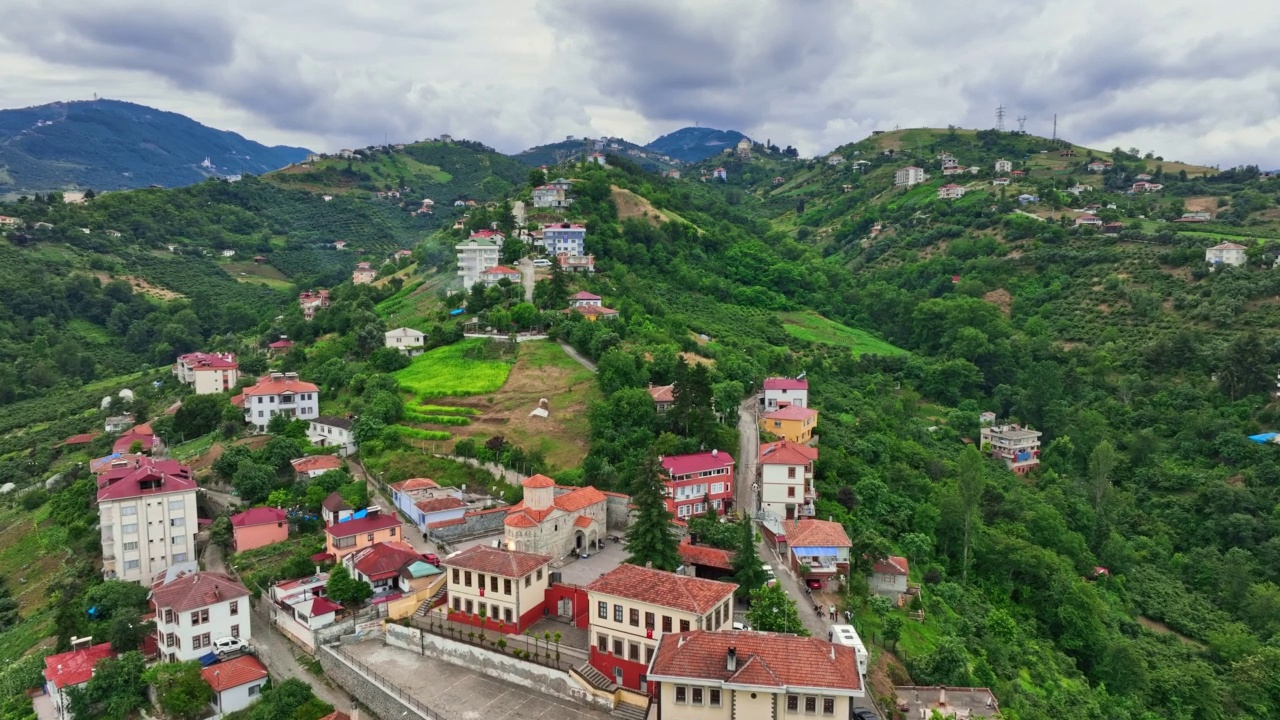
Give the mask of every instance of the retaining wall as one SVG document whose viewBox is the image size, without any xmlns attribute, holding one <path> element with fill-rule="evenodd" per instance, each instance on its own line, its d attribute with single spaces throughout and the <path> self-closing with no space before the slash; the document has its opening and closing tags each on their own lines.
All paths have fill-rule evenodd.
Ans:
<svg viewBox="0 0 1280 720">
<path fill-rule="evenodd" d="M 332 648 L 322 647 L 317 653 L 317 657 L 324 671 L 326 677 L 334 682 L 359 701 L 365 711 L 361 716 L 374 715 L 379 718 L 397 720 L 411 719 L 424 720 L 434 720 L 429 715 L 400 700 L 384 689 L 376 682 L 338 656 Z"/>
</svg>

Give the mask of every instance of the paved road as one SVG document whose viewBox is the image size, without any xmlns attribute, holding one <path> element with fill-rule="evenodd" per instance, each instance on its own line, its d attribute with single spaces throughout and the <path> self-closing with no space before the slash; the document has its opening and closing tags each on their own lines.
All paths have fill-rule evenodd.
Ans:
<svg viewBox="0 0 1280 720">
<path fill-rule="evenodd" d="M 324 680 L 305 669 L 296 658 L 304 652 L 279 632 L 264 611 L 266 599 L 251 603 L 253 632 L 251 643 L 257 656 L 267 667 L 274 679 L 287 678 L 296 678 L 311 686 L 316 696 L 331 704 L 339 711 L 348 712 L 353 708 L 351 698 L 342 689 L 328 685 Z"/>
<path fill-rule="evenodd" d="M 738 429 L 740 437 L 738 460 L 737 489 L 735 493 L 735 505 L 739 512 L 751 516 L 756 511 L 757 495 L 753 487 L 757 480 L 757 465 L 759 450 L 759 438 L 756 415 L 758 403 L 757 398 L 753 395 L 743 401 L 739 409 Z"/>
<path fill-rule="evenodd" d="M 519 268 L 522 274 L 522 280 L 524 288 L 525 297 L 525 301 L 532 303 L 534 290 L 535 280 L 534 268 L 531 258 L 526 257 L 520 261 Z"/>
<path fill-rule="evenodd" d="M 583 366 L 592 372 L 596 372 L 596 365 L 565 342 L 558 343 L 568 355 Z"/>
</svg>

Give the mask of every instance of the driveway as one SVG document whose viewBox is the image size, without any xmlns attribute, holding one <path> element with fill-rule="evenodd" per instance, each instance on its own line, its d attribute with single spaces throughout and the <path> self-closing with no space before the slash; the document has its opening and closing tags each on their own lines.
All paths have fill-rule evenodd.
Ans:
<svg viewBox="0 0 1280 720">
<path fill-rule="evenodd" d="M 584 367 L 594 373 L 597 369 L 596 365 L 565 342 L 558 343 L 564 351 L 572 358 Z"/>
<path fill-rule="evenodd" d="M 754 516 L 757 502 L 757 494 L 753 487 L 757 480 L 757 466 L 759 451 L 759 435 L 756 416 L 758 401 L 754 394 L 742 402 L 739 411 L 738 429 L 740 437 L 740 445 L 738 453 L 735 504 L 739 512 L 747 516 Z"/>
<path fill-rule="evenodd" d="M 267 666 L 273 679 L 296 678 L 311 686 L 316 696 L 331 704 L 339 711 L 350 712 L 352 705 L 351 699 L 342 689 L 328 685 L 322 677 L 313 674 L 304 668 L 296 657 L 304 652 L 286 638 L 272 623 L 264 611 L 266 599 L 251 603 L 253 630 L 251 644 L 257 657 Z"/>
</svg>

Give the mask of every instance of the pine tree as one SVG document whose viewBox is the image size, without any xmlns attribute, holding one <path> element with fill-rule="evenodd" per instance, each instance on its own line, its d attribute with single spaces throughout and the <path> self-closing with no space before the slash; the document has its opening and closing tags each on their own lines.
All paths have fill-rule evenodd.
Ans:
<svg viewBox="0 0 1280 720">
<path fill-rule="evenodd" d="M 665 486 L 662 477 L 660 464 L 656 456 L 650 452 L 639 464 L 631 487 L 632 501 L 638 508 L 636 521 L 627 534 L 628 563 L 643 566 L 649 563 L 655 568 L 673 572 L 680 564 L 678 540 L 672 525 L 673 515 L 667 508 L 664 495 Z"/>
<path fill-rule="evenodd" d="M 762 586 L 766 579 L 764 571 L 758 555 L 754 537 L 754 529 L 750 520 L 744 519 L 741 523 L 740 537 L 732 563 L 732 568 L 734 572 L 734 580 L 739 586 L 736 593 L 739 597 L 747 597 L 750 592 Z"/>
</svg>

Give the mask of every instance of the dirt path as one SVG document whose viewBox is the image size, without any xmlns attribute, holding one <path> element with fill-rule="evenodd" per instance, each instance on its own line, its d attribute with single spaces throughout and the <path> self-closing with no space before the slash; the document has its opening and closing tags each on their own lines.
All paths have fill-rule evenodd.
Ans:
<svg viewBox="0 0 1280 720">
<path fill-rule="evenodd" d="M 535 280 L 535 269 L 530 258 L 526 257 L 520 261 L 519 268 L 522 274 L 522 280 L 524 288 L 525 302 L 533 303 L 533 299 Z"/>
<path fill-rule="evenodd" d="M 561 348 L 572 358 L 584 367 L 594 373 L 598 370 L 595 364 L 566 343 L 560 341 Z"/>
</svg>

